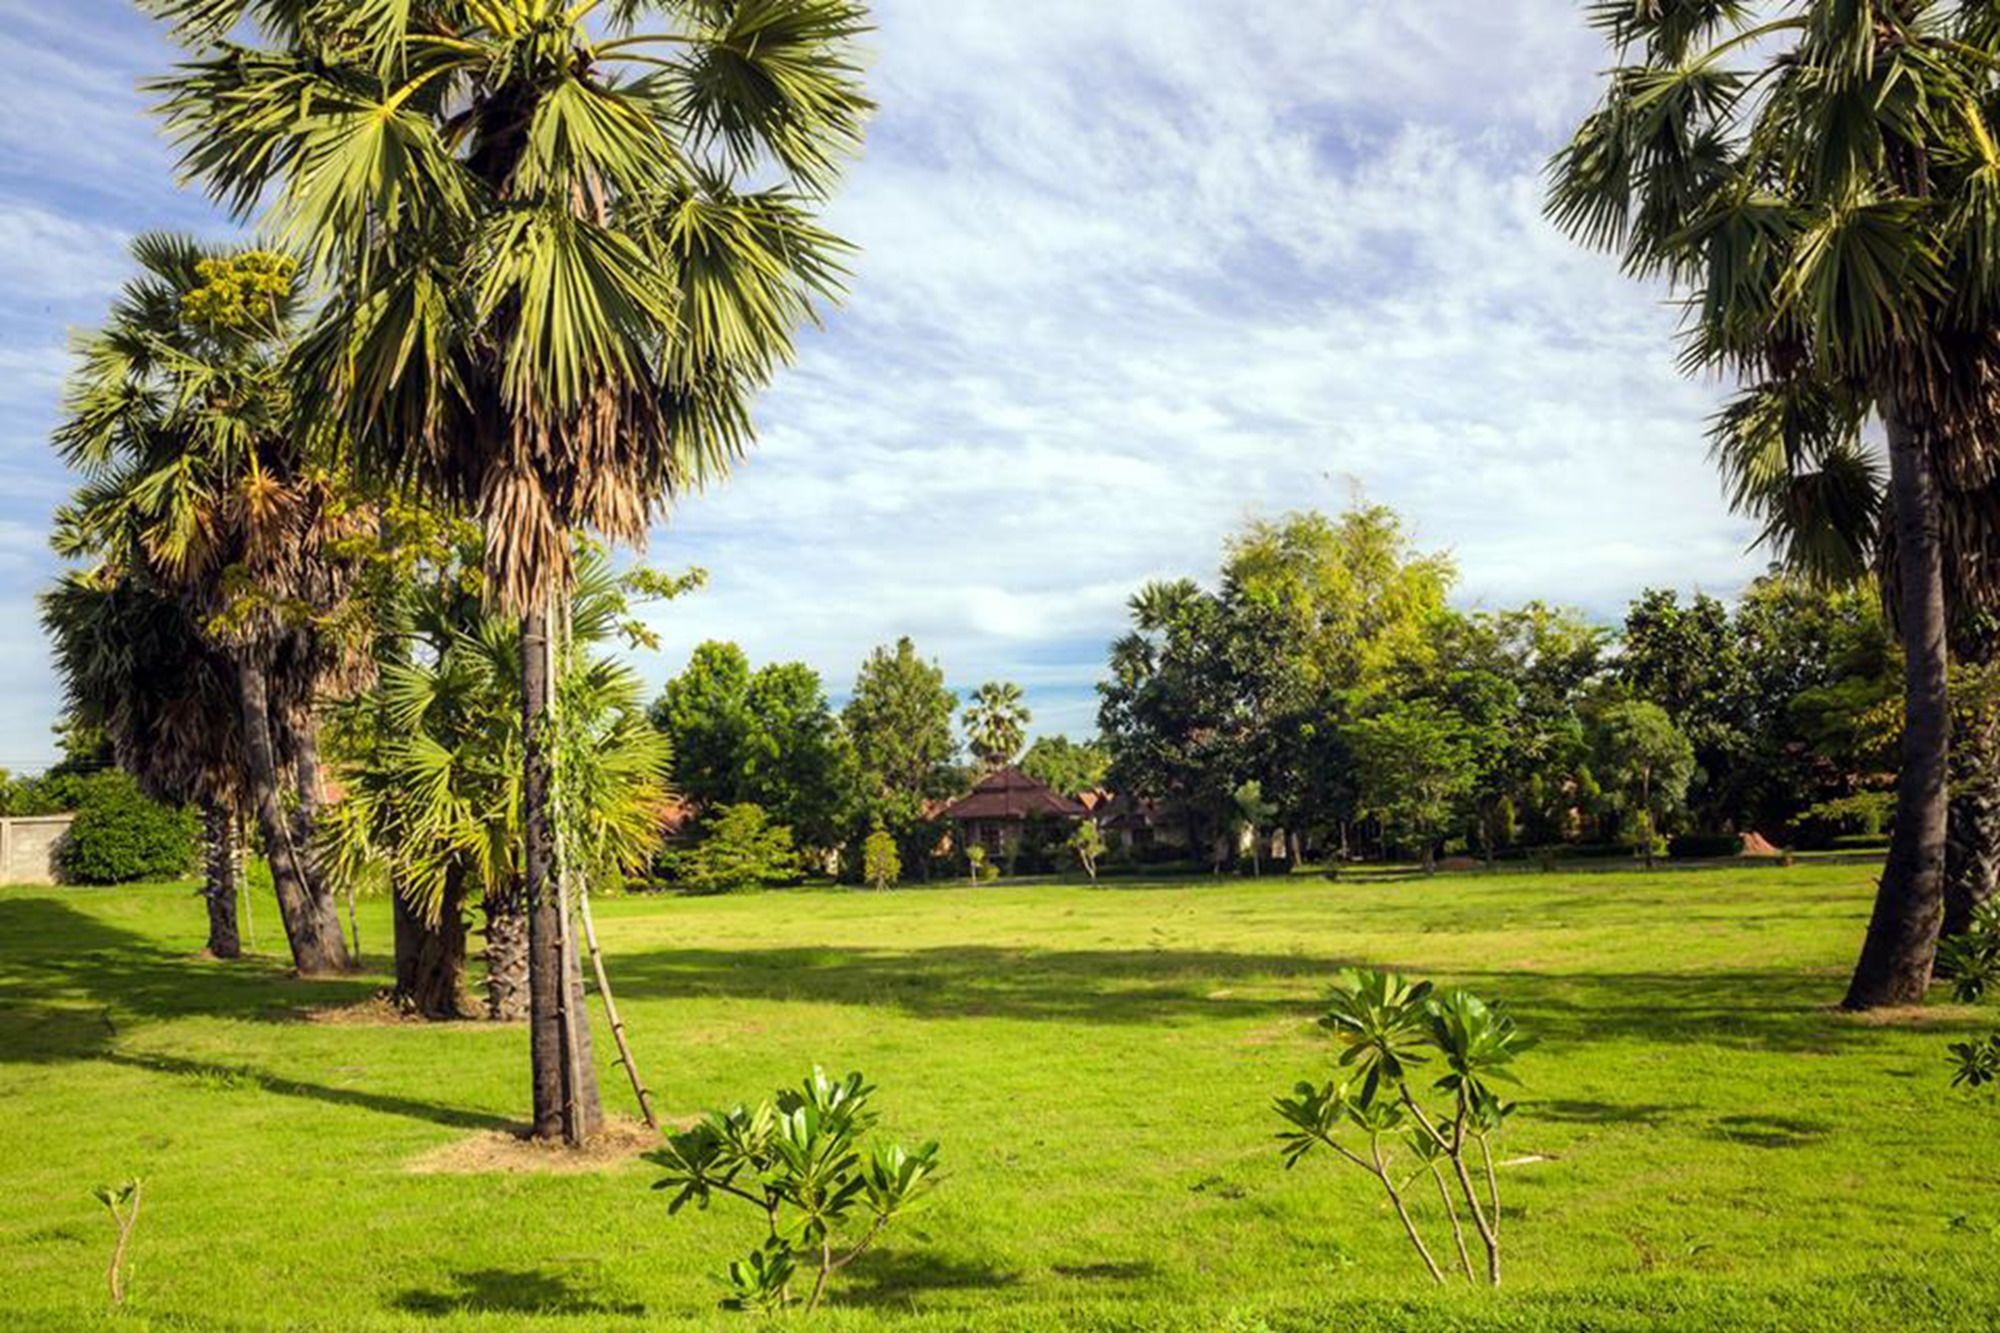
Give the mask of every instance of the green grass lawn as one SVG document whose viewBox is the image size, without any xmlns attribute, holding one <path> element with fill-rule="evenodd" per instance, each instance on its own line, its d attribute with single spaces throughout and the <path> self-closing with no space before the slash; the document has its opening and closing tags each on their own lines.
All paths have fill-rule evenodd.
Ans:
<svg viewBox="0 0 2000 1333">
<path fill-rule="evenodd" d="M 1951 1007 L 1874 1023 L 1832 1012 L 1869 903 L 1871 869 L 1844 865 L 1775 870 L 1483 877 L 1363 884 L 1307 880 L 607 900 L 600 923 L 627 1018 L 656 1092 L 674 1116 L 761 1094 L 818 1064 L 868 1073 L 892 1133 L 943 1140 L 949 1177 L 922 1218 L 849 1273 L 821 1327 L 937 1329 L 1714 1328 L 1988 1327 L 2000 1295 L 2000 1149 L 1991 1102 L 1949 1089 L 1944 1045 L 1984 1019 Z M 527 1092 L 523 1029 L 305 1022 L 308 1010 L 366 999 L 382 977 L 304 984 L 282 974 L 269 902 L 258 904 L 266 958 L 234 966 L 196 960 L 202 912 L 185 887 L 0 891 L 0 1327 L 451 1328 L 737 1327 L 707 1275 L 754 1244 L 752 1219 L 726 1210 L 669 1219 L 644 1162 L 588 1174 L 421 1174 L 412 1161 L 522 1119 Z M 1506 1155 L 1548 1158 L 1506 1171 L 1506 1291 L 1430 1293 L 1373 1181 L 1320 1159 L 1283 1171 L 1269 1098 L 1329 1066 L 1329 1045 L 1311 1021 L 1333 971 L 1358 961 L 1462 983 L 1507 1001 L 1538 1038 Z M 110 1228 L 88 1190 L 136 1174 L 147 1181 L 130 1305 L 115 1320 L 102 1314 Z M 371 961 L 379 966 L 388 913 L 379 903 L 362 920 Z M 605 1065 L 607 1104 L 630 1109 L 620 1071 Z"/>
</svg>

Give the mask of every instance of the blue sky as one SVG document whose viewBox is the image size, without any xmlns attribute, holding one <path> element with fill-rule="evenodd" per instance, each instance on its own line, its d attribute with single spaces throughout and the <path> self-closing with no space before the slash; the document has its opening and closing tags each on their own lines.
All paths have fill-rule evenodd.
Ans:
<svg viewBox="0 0 2000 1333">
<path fill-rule="evenodd" d="M 665 649 L 641 665 L 663 680 L 702 638 L 736 638 L 755 659 L 804 659 L 843 695 L 868 647 L 909 633 L 963 691 L 990 677 L 1023 683 L 1041 730 L 1089 731 L 1097 676 L 1131 590 L 1152 576 L 1210 573 L 1223 535 L 1247 517 L 1344 504 L 1356 486 L 1405 512 L 1425 544 L 1455 552 L 1468 607 L 1554 599 L 1609 617 L 1650 583 L 1732 593 L 1763 566 L 1705 462 L 1702 426 L 1720 391 L 1675 375 L 1671 309 L 1553 232 L 1539 217 L 1540 165 L 1589 103 L 1606 56 L 1571 4 L 1540 0 L 878 0 L 870 77 L 883 109 L 831 217 L 862 249 L 851 297 L 761 405 L 761 449 L 726 486 L 690 500 L 653 538 L 655 564 L 709 568 L 709 588 L 658 613 Z M 33 593 L 51 577 L 47 518 L 69 484 L 45 444 L 65 365 L 65 331 L 95 322 L 125 272 L 124 243 L 146 228 L 226 229 L 199 197 L 180 191 L 135 85 L 172 53 L 123 0 L 0 0 L 0 474 L 0 767 L 44 764 L 57 697 L 33 613 Z"/>
</svg>

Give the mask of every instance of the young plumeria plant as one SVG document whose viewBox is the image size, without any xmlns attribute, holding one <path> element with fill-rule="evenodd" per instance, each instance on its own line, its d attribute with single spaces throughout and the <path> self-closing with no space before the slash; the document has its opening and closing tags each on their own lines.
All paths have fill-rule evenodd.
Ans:
<svg viewBox="0 0 2000 1333">
<path fill-rule="evenodd" d="M 2000 988 L 2000 908 L 1990 902 L 1979 907 L 1965 933 L 1945 939 L 1939 947 L 1937 969 L 1939 976 L 1950 981 L 1954 999 L 1965 1004 L 1979 1003 Z M 1953 1043 L 1948 1047 L 1956 1065 L 1952 1085 L 1978 1089 L 2000 1080 L 2000 1031 L 1981 1040 Z"/>
<path fill-rule="evenodd" d="M 747 1258 L 729 1264 L 721 1279 L 728 1291 L 724 1308 L 769 1315 L 799 1304 L 795 1286 L 809 1273 L 811 1286 L 802 1304 L 809 1314 L 825 1301 L 832 1277 L 870 1249 L 892 1223 L 918 1205 L 937 1183 L 938 1145 L 933 1141 L 913 1150 L 880 1142 L 864 1149 L 862 1141 L 877 1119 L 867 1108 L 873 1090 L 857 1072 L 835 1082 L 818 1068 L 798 1089 L 784 1089 L 755 1107 L 712 1113 L 647 1158 L 669 1171 L 653 1188 L 675 1191 L 668 1210 L 676 1214 L 691 1201 L 704 1209 L 718 1195 L 738 1199 L 763 1211 L 767 1237 Z"/>
<path fill-rule="evenodd" d="M 1413 1214 L 1409 1187 L 1428 1176 L 1435 1189 L 1466 1282 L 1478 1283 L 1466 1236 L 1466 1218 L 1485 1253 L 1485 1281 L 1499 1285 L 1501 1209 L 1493 1145 L 1515 1105 L 1500 1098 L 1493 1084 L 1518 1082 L 1509 1066 L 1530 1044 L 1503 1009 L 1468 993 L 1375 971 L 1343 972 L 1322 1023 L 1341 1041 L 1341 1079 L 1320 1085 L 1303 1081 L 1274 1107 L 1289 1127 L 1279 1135 L 1287 1169 L 1322 1147 L 1376 1178 L 1434 1282 L 1447 1281 Z M 1440 1072 L 1426 1084 L 1426 1066 Z"/>
</svg>

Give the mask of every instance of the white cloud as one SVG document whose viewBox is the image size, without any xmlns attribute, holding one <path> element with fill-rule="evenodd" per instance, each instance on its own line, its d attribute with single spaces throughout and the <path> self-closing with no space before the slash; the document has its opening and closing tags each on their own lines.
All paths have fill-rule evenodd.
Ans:
<svg viewBox="0 0 2000 1333">
<path fill-rule="evenodd" d="M 1604 54 L 1574 7 L 1537 0 L 1124 0 L 878 0 L 872 81 L 883 111 L 832 220 L 861 245 L 853 296 L 762 407 L 763 447 L 730 484 L 690 501 L 653 543 L 656 564 L 709 566 L 710 589 L 659 611 L 665 676 L 702 637 L 735 637 L 757 658 L 804 658 L 843 693 L 867 647 L 910 632 L 961 686 L 1004 675 L 1026 683 L 1044 726 L 1088 728 L 1088 694 L 1129 592 L 1147 577 L 1211 571 L 1222 536 L 1248 514 L 1344 503 L 1351 477 L 1408 514 L 1427 543 L 1456 551 L 1468 601 L 1494 605 L 1536 596 L 1610 612 L 1649 582 L 1731 590 L 1762 563 L 1743 552 L 1750 530 L 1724 512 L 1700 439 L 1714 390 L 1675 378 L 1671 312 L 1602 259 L 1579 252 L 1540 219 L 1541 163 L 1590 101 Z M 133 95 L 87 73 L 93 61 L 43 61 L 47 79 L 23 78 L 38 50 L 0 43 L 14 118 L 61 118 L 109 98 L 118 114 L 79 122 L 126 153 L 146 207 L 77 210 L 19 180 L 0 192 L 0 217 L 46 213 L 116 234 L 155 224 L 148 210 L 189 206 L 166 192 Z M 95 41 L 131 33 L 112 0 L 89 0 Z M 46 719 L 6 714 L 0 733 L 38 742 Z M 71 289 L 99 280 L 80 258 Z"/>
</svg>

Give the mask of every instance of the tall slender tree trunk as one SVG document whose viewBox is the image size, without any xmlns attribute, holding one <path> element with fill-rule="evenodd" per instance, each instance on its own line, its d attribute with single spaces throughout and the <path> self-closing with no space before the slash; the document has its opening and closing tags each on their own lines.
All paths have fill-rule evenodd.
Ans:
<svg viewBox="0 0 2000 1333">
<path fill-rule="evenodd" d="M 534 1137 L 582 1145 L 602 1121 L 595 1069 L 586 1046 L 588 1023 L 582 1000 L 582 981 L 557 876 L 556 835 L 552 798 L 553 692 L 555 687 L 549 617 L 545 608 L 524 614 L 521 632 L 525 758 L 523 801 L 525 829 L 524 864 L 528 922 L 530 1041 Z"/>
<path fill-rule="evenodd" d="M 483 896 L 481 906 L 484 921 L 487 1009 L 489 1019 L 499 1022 L 518 1022 L 528 1018 L 529 972 L 525 896 L 517 881 Z"/>
<path fill-rule="evenodd" d="M 1928 438 L 1892 402 L 1883 411 L 1891 461 L 1891 497 L 1895 527 L 1900 633 L 1905 653 L 1904 734 L 1895 823 L 1891 844 L 1860 958 L 1843 1004 L 1849 1010 L 1918 1003 L 1929 986 L 1942 921 L 1950 748 L 1947 623 L 1943 578 L 1940 495 Z"/>
<path fill-rule="evenodd" d="M 211 799 L 203 803 L 205 846 L 205 881 L 203 895 L 206 902 L 209 929 L 206 950 L 211 956 L 221 959 L 240 959 L 242 949 L 237 920 L 239 877 L 234 809 L 227 800 Z"/>
<path fill-rule="evenodd" d="M 247 655 L 238 672 L 246 757 L 256 815 L 294 963 L 301 976 L 325 975 L 348 970 L 349 959 L 337 913 L 329 896 L 316 891 L 306 876 L 301 851 L 295 844 L 295 831 L 284 808 L 272 733 L 267 686 L 262 665 Z"/>
</svg>

